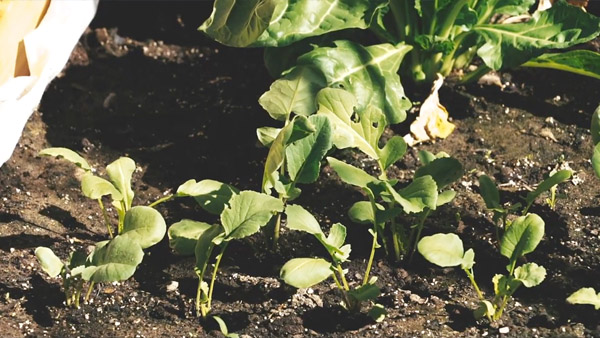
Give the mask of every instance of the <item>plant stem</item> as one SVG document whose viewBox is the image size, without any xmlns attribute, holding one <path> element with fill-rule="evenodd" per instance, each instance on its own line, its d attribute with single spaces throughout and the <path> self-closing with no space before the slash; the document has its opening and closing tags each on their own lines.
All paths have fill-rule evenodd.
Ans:
<svg viewBox="0 0 600 338">
<path fill-rule="evenodd" d="M 462 32 L 455 37 L 454 41 L 454 48 L 450 53 L 443 57 L 442 65 L 440 69 L 440 73 L 444 76 L 447 76 L 452 70 L 454 63 L 455 59 L 455 55 L 459 48 L 460 48 L 461 44 L 464 39 L 470 32 Z"/>
<path fill-rule="evenodd" d="M 476 69 L 476 70 L 465 75 L 459 82 L 461 84 L 467 84 L 476 81 L 491 70 L 487 65 L 483 64 Z"/>
<path fill-rule="evenodd" d="M 416 251 L 417 245 L 418 242 L 421 237 L 421 234 L 424 227 L 424 223 L 427 218 L 431 212 L 431 209 L 427 208 L 422 212 L 422 213 L 420 217 L 419 222 L 416 229 L 416 236 L 413 237 L 413 236 L 415 229 L 412 229 L 411 234 L 411 236 L 409 244 L 411 247 L 411 252 L 409 260 L 409 263 L 412 262 L 413 257 Z"/>
<path fill-rule="evenodd" d="M 88 303 L 89 299 L 95 285 L 95 282 L 90 282 L 90 284 L 86 293 L 86 295 L 84 299 L 85 303 Z"/>
<path fill-rule="evenodd" d="M 475 280 L 474 275 L 472 271 L 472 269 L 462 269 L 465 271 L 471 282 L 471 283 L 475 289 L 478 296 L 481 301 L 485 300 L 482 293 Z"/>
<path fill-rule="evenodd" d="M 400 41 L 406 41 L 406 32 L 405 28 L 407 23 L 406 18 L 403 12 L 403 6 L 400 5 L 400 1 L 404 2 L 407 0 L 401 1 L 403 0 L 391 0 L 389 5 L 395 21 L 397 33 Z"/>
<path fill-rule="evenodd" d="M 175 198 L 175 195 L 171 194 L 170 195 L 163 197 L 148 205 L 150 207 L 154 207 L 159 204 L 169 201 Z"/>
<path fill-rule="evenodd" d="M 210 311 L 211 307 L 212 297 L 214 289 L 214 285 L 216 278 L 216 277 L 221 260 L 227 247 L 229 242 L 225 242 L 221 250 L 217 256 L 212 275 L 211 280 L 209 287 L 208 299 L 207 304 L 207 312 Z"/>
<path fill-rule="evenodd" d="M 277 247 L 280 234 L 281 221 L 282 213 L 277 213 L 277 214 L 274 226 L 273 239 L 273 249 L 275 249 Z"/>
<path fill-rule="evenodd" d="M 378 232 L 374 230 L 373 235 L 373 239 L 371 251 L 367 266 L 366 268 L 364 277 L 362 285 L 366 285 L 368 283 L 370 271 L 371 270 L 374 258 L 376 246 L 377 246 L 377 237 Z"/>
<path fill-rule="evenodd" d="M 439 36 L 444 39 L 448 38 L 451 32 L 457 18 L 463 6 L 467 4 L 469 0 L 457 0 L 453 5 L 452 3 L 452 8 L 449 14 L 445 18 L 441 26 L 440 32 Z"/>
<path fill-rule="evenodd" d="M 103 215 L 104 221 L 108 231 L 108 233 L 111 239 L 114 237 L 108 215 L 106 210 L 104 206 L 101 198 L 98 198 L 98 202 Z"/>
</svg>

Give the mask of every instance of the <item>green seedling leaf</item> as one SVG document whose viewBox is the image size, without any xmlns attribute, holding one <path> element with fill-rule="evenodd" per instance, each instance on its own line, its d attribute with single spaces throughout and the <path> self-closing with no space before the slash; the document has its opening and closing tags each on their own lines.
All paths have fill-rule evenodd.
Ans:
<svg viewBox="0 0 600 338">
<path fill-rule="evenodd" d="M 434 161 L 437 157 L 432 153 L 426 150 L 422 150 L 418 152 L 418 156 L 423 166 L 425 166 L 429 164 L 430 162 Z"/>
<path fill-rule="evenodd" d="M 514 277 L 522 283 L 525 287 L 530 288 L 538 285 L 545 279 L 546 275 L 546 271 L 544 267 L 540 266 L 535 263 L 526 263 L 516 268 L 514 272 Z"/>
<path fill-rule="evenodd" d="M 176 194 L 179 197 L 189 196 L 194 198 L 201 207 L 208 212 L 213 214 L 220 215 L 223 210 L 233 196 L 239 193 L 237 189 L 227 184 L 208 179 L 197 182 L 193 179 L 190 179 L 178 187 Z"/>
<path fill-rule="evenodd" d="M 68 267 L 71 271 L 71 275 L 75 275 L 76 274 L 73 270 L 77 268 L 82 268 L 85 266 L 87 259 L 87 254 L 83 249 L 72 252 L 70 255 L 68 263 Z"/>
<path fill-rule="evenodd" d="M 284 281 L 286 283 L 297 288 L 307 288 L 317 284 L 323 281 L 332 275 L 332 267 L 330 263 L 323 259 L 319 258 L 294 258 L 285 263 L 281 269 L 280 276 Z"/>
<path fill-rule="evenodd" d="M 195 247 L 199 237 L 213 225 L 202 222 L 199 222 L 187 219 L 185 219 L 173 224 L 168 230 L 169 245 L 177 254 L 184 255 L 193 255 L 195 251 Z"/>
<path fill-rule="evenodd" d="M 406 110 L 411 107 L 411 103 L 406 97 L 398 75 L 400 65 L 405 55 L 413 48 L 401 42 L 395 45 L 386 43 L 365 47 L 357 43 L 345 40 L 334 41 L 335 47 L 320 47 L 299 57 L 297 61 L 297 67 L 310 66 L 317 68 L 322 72 L 326 79 L 327 86 L 333 88 L 342 88 L 350 93 L 358 101 L 350 107 L 356 107 L 356 112 L 361 113 L 367 110 L 371 106 L 384 114 L 388 124 L 395 124 L 403 121 L 406 117 Z M 321 106 L 319 98 L 317 100 Z"/>
<path fill-rule="evenodd" d="M 197 240 L 196 245 L 194 251 L 195 252 L 196 264 L 195 269 L 198 276 L 201 276 L 206 269 L 209 260 L 213 249 L 215 245 L 224 234 L 224 230 L 221 225 L 217 224 L 204 231 Z"/>
<path fill-rule="evenodd" d="M 98 242 L 95 249 L 88 258 L 89 265 L 83 270 L 82 275 L 83 279 L 92 282 L 110 282 L 126 280 L 133 275 L 137 267 L 142 261 L 144 253 L 140 245 L 126 236 L 118 236 L 109 241 Z"/>
<path fill-rule="evenodd" d="M 526 203 L 528 206 L 532 204 L 538 196 L 545 192 L 550 190 L 554 186 L 560 183 L 567 181 L 572 175 L 572 170 L 560 170 L 549 177 L 539 184 L 537 188 L 533 191 L 528 193 L 526 197 Z"/>
<path fill-rule="evenodd" d="M 130 210 L 133 201 L 134 193 L 131 187 L 131 181 L 133 173 L 136 168 L 135 162 L 131 159 L 126 157 L 122 157 L 106 166 L 106 170 L 110 179 L 113 184 L 122 195 L 125 203 L 125 211 Z"/>
<path fill-rule="evenodd" d="M 438 189 L 436 183 L 431 176 L 427 175 L 416 178 L 406 187 L 397 192 L 396 192 L 394 188 L 386 182 L 387 191 L 391 194 L 395 201 L 402 206 L 403 210 L 407 213 L 417 213 L 423 211 L 426 207 L 433 210 L 437 207 Z"/>
<path fill-rule="evenodd" d="M 237 334 L 233 333 L 229 333 L 228 328 L 224 320 L 218 316 L 212 316 L 212 317 L 217 323 L 221 332 L 225 337 L 230 338 L 237 338 L 240 336 Z"/>
<path fill-rule="evenodd" d="M 547 53 L 528 61 L 522 65 L 526 67 L 543 68 L 556 69 L 590 77 L 600 79 L 600 53 L 587 50 L 574 50 L 561 53 Z"/>
<path fill-rule="evenodd" d="M 469 270 L 472 269 L 472 268 L 475 263 L 475 253 L 473 249 L 469 249 L 464 253 L 463 257 L 463 261 L 461 263 L 461 269 L 465 270 Z"/>
<path fill-rule="evenodd" d="M 326 86 L 325 79 L 321 72 L 311 67 L 297 67 L 280 79 L 276 80 L 270 87 L 270 89 L 259 98 L 259 103 L 269 114 L 273 119 L 283 121 L 288 120 L 292 113 L 307 116 L 315 113 L 317 109 L 315 99 L 317 92 Z"/>
<path fill-rule="evenodd" d="M 590 129 L 592 137 L 593 142 L 596 146 L 600 141 L 600 105 L 599 105 L 594 112 L 591 119 L 591 127 Z"/>
<path fill-rule="evenodd" d="M 234 196 L 230 201 L 230 205 L 224 209 L 221 215 L 221 223 L 225 231 L 225 235 L 229 238 L 236 239 L 247 237 L 255 233 L 271 219 L 274 213 L 283 211 L 284 206 L 282 201 L 269 195 L 259 193 L 252 191 L 243 191 L 238 195 Z"/>
<path fill-rule="evenodd" d="M 329 234 L 326 239 L 326 242 L 333 247 L 338 248 L 342 247 L 343 246 L 346 238 L 347 230 L 345 226 L 340 223 L 337 223 L 333 224 L 330 230 Z"/>
<path fill-rule="evenodd" d="M 166 224 L 161 214 L 156 210 L 150 207 L 144 206 L 135 206 L 128 211 L 125 215 L 123 230 L 121 236 L 139 244 L 143 250 L 154 245 L 163 240 L 166 230 Z"/>
<path fill-rule="evenodd" d="M 591 160 L 593 169 L 597 177 L 600 177 L 600 143 L 594 147 L 594 151 Z"/>
<path fill-rule="evenodd" d="M 415 173 L 415 178 L 430 175 L 436 183 L 439 190 L 442 189 L 461 178 L 463 174 L 463 168 L 460 162 L 453 158 L 448 157 L 446 158 L 438 158 L 419 168 Z"/>
<path fill-rule="evenodd" d="M 68 161 L 76 165 L 82 169 L 86 171 L 91 171 L 91 167 L 85 159 L 75 152 L 67 148 L 57 147 L 52 148 L 47 148 L 42 150 L 37 154 L 40 156 L 51 156 L 59 158 L 63 158 Z"/>
<path fill-rule="evenodd" d="M 522 285 L 521 281 L 511 276 L 502 275 L 497 273 L 492 280 L 494 287 L 494 291 L 496 295 L 500 297 L 513 295 L 512 294 Z"/>
<path fill-rule="evenodd" d="M 500 195 L 495 183 L 493 182 L 491 178 L 486 175 L 481 175 L 479 178 L 480 193 L 483 198 L 487 208 L 490 209 L 501 209 L 500 200 Z"/>
<path fill-rule="evenodd" d="M 454 199 L 456 195 L 456 191 L 450 189 L 440 192 L 438 195 L 436 206 L 440 206 L 446 204 L 450 202 Z"/>
<path fill-rule="evenodd" d="M 311 213 L 306 210 L 301 206 L 297 205 L 288 205 L 286 208 L 285 213 L 287 217 L 287 227 L 292 230 L 303 231 L 315 235 L 319 234 L 324 235 L 320 226 L 318 222 Z"/>
<path fill-rule="evenodd" d="M 351 208 L 349 209 L 348 214 L 351 220 L 356 223 L 361 224 L 374 224 L 375 218 L 373 211 L 372 204 L 368 201 L 360 201 L 353 204 Z"/>
<path fill-rule="evenodd" d="M 600 19 L 576 7 L 569 5 L 564 1 L 558 1 L 549 9 L 535 12 L 530 20 L 524 23 L 506 24 L 484 24 L 475 26 L 473 30 L 485 40 L 485 44 L 478 49 L 477 53 L 483 60 L 487 66 L 495 70 L 519 66 L 525 62 L 544 53 L 547 49 L 558 49 L 565 48 L 588 41 L 596 37 L 600 31 Z"/>
<path fill-rule="evenodd" d="M 417 245 L 417 249 L 426 260 L 441 267 L 451 267 L 463 264 L 465 254 L 462 241 L 456 234 L 437 234 L 430 236 L 426 236 L 421 239 Z"/>
<path fill-rule="evenodd" d="M 285 150 L 287 169 L 290 179 L 295 182 L 300 183 L 312 183 L 316 181 L 319 175 L 321 162 L 326 153 L 330 150 L 333 145 L 332 140 L 332 131 L 330 123 L 327 117 L 323 116 L 311 116 L 308 118 L 314 128 L 314 132 L 288 145 Z"/>
<path fill-rule="evenodd" d="M 475 319 L 479 320 L 487 316 L 493 316 L 495 312 L 495 309 L 492 303 L 486 300 L 484 300 L 480 302 L 479 307 L 473 312 Z"/>
<path fill-rule="evenodd" d="M 368 315 L 377 323 L 382 322 L 387 314 L 387 312 L 384 306 L 380 304 L 374 304 L 372 308 L 368 311 Z"/>
<path fill-rule="evenodd" d="M 379 182 L 378 180 L 360 169 L 331 157 L 326 157 L 329 164 L 336 172 L 342 181 L 349 184 L 359 187 L 363 188 L 367 188 L 370 183 Z"/>
<path fill-rule="evenodd" d="M 407 145 L 403 138 L 399 136 L 394 136 L 388 140 L 384 147 L 382 149 L 378 149 L 378 154 L 383 167 L 382 169 L 385 170 L 402 158 L 406 152 L 407 148 Z"/>
<path fill-rule="evenodd" d="M 234 47 L 259 46 L 284 46 L 311 36 L 317 36 L 335 31 L 352 28 L 360 28 L 364 29 L 368 27 L 378 11 L 386 2 L 382 0 L 328 0 L 316 2 L 309 0 L 290 0 L 286 1 L 266 0 L 217 0 L 214 5 L 212 14 L 209 19 L 205 21 L 199 29 L 215 40 L 223 44 Z"/>
<path fill-rule="evenodd" d="M 369 156 L 375 159 L 379 158 L 378 142 L 384 130 L 386 123 L 385 116 L 377 108 L 370 106 L 370 109 L 354 111 L 358 104 L 355 97 L 349 92 L 343 89 L 329 88 L 325 88 L 318 93 L 317 100 L 319 107 L 317 114 L 327 116 L 332 124 L 333 130 L 333 141 L 336 147 L 340 149 L 349 148 L 357 148 Z"/>
<path fill-rule="evenodd" d="M 59 275 L 63 270 L 64 266 L 63 262 L 56 256 L 52 250 L 46 247 L 39 247 L 35 249 L 35 254 L 43 270 L 51 277 L 55 277 Z"/>
<path fill-rule="evenodd" d="M 529 215 L 519 217 L 512 222 L 511 226 L 507 229 L 502 238 L 500 245 L 500 250 L 501 254 L 509 259 L 511 263 L 507 266 L 507 270 L 510 272 L 517 259 L 531 252 L 533 252 L 543 237 L 545 225 L 543 220 L 537 214 L 529 214 Z"/>
<path fill-rule="evenodd" d="M 113 200 L 118 201 L 123 199 L 122 195 L 112 183 L 91 173 L 86 173 L 83 177 L 81 182 L 81 186 L 83 194 L 87 197 L 93 199 L 98 199 L 106 195 L 111 195 Z"/>
<path fill-rule="evenodd" d="M 284 163 L 287 146 L 291 143 L 301 139 L 316 131 L 313 125 L 305 116 L 296 116 L 293 120 L 288 123 L 280 132 L 272 143 L 265 163 L 262 186 L 263 191 L 269 194 L 272 188 L 276 186 L 279 182 L 279 169 Z"/>
<path fill-rule="evenodd" d="M 355 289 L 349 291 L 348 294 L 356 300 L 360 302 L 369 300 L 373 300 L 377 298 L 380 294 L 380 288 L 375 285 L 376 284 L 367 283 Z"/>
<path fill-rule="evenodd" d="M 593 305 L 597 311 L 600 309 L 600 294 L 597 294 L 594 288 L 589 287 L 587 288 L 582 288 L 578 290 L 572 294 L 567 298 L 567 302 L 571 304 L 578 304 Z"/>
<path fill-rule="evenodd" d="M 268 148 L 270 148 L 271 145 L 281 130 L 280 128 L 268 127 L 260 127 L 262 128 L 257 128 L 257 137 L 260 143 L 264 146 Z"/>
</svg>

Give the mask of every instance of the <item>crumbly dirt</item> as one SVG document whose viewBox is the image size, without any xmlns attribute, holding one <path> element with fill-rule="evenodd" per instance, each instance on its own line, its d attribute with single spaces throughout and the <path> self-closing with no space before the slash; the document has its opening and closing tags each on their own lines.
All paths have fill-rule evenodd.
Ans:
<svg viewBox="0 0 600 338">
<path fill-rule="evenodd" d="M 69 147 L 83 154 L 102 176 L 105 165 L 123 155 L 133 158 L 138 166 L 134 176 L 135 204 L 145 205 L 167 194 L 186 180 L 210 178 L 230 183 L 241 189 L 258 189 L 266 150 L 256 144 L 255 127 L 274 124 L 256 102 L 272 81 L 264 69 L 261 50 L 226 48 L 208 40 L 195 30 L 210 8 L 209 2 L 184 2 L 176 6 L 154 3 L 141 10 L 138 4 L 101 3 L 98 17 L 82 38 L 64 72 L 49 87 L 37 112 L 33 114 L 11 159 L 0 170 L 0 336 L 66 336 L 189 337 L 222 336 L 215 322 L 197 319 L 192 308 L 197 284 L 193 258 L 172 255 L 166 240 L 149 250 L 133 278 L 125 282 L 96 286 L 89 303 L 77 309 L 65 308 L 59 279 L 48 278 L 41 270 L 32 251 L 39 246 L 48 246 L 64 258 L 75 249 L 88 247 L 107 237 L 97 205 L 80 194 L 78 169 L 63 161 L 35 156 L 42 149 L 49 146 Z M 457 128 L 446 140 L 414 147 L 389 173 L 403 182 L 409 180 L 418 164 L 417 150 L 444 151 L 461 160 L 466 174 L 453 187 L 458 193 L 455 201 L 435 212 L 426 224 L 425 234 L 455 231 L 476 253 L 475 274 L 485 294 L 493 294 L 491 276 L 504 270 L 505 260 L 495 247 L 494 225 L 478 192 L 477 177 L 485 172 L 500 183 L 502 201 L 517 202 L 554 168 L 572 168 L 575 178 L 559 187 L 559 201 L 554 211 L 540 198 L 531 210 L 545 218 L 547 234 L 537 250 L 526 258 L 547 268 L 547 279 L 537 288 L 518 290 L 500 322 L 474 321 L 471 311 L 476 307 L 476 294 L 461 270 L 436 268 L 418 256 L 410 263 L 396 263 L 379 253 L 372 273 L 383 293 L 378 300 L 389 311 L 385 321 L 376 324 L 365 313 L 349 314 L 344 311 L 334 285 L 326 282 L 308 290 L 296 290 L 278 280 L 278 268 L 291 257 L 323 255 L 313 238 L 284 230 L 278 250 L 271 252 L 269 239 L 263 234 L 231 245 L 224 258 L 215 289 L 214 312 L 226 321 L 230 330 L 244 337 L 303 337 L 307 336 L 418 337 L 585 337 L 600 336 L 599 317 L 592 307 L 568 305 L 564 298 L 582 286 L 600 288 L 600 233 L 599 180 L 594 176 L 589 159 L 593 150 L 588 122 L 600 96 L 599 81 L 547 70 L 519 70 L 499 75 L 506 86 L 480 85 L 461 86 L 450 83 L 440 92 Z M 349 268 L 350 283 L 359 283 L 371 245 L 366 227 L 350 223 L 346 213 L 351 204 L 364 198 L 358 191 L 341 183 L 326 165 L 317 184 L 304 187 L 298 202 L 317 215 L 323 224 L 346 223 L 353 250 Z M 158 206 L 169 225 L 184 218 L 213 222 L 217 220 L 190 201 L 179 200 Z M 337 157 L 368 169 L 375 164 L 353 151 L 340 151 Z M 406 124 L 393 127 L 386 135 L 405 134 Z"/>
</svg>

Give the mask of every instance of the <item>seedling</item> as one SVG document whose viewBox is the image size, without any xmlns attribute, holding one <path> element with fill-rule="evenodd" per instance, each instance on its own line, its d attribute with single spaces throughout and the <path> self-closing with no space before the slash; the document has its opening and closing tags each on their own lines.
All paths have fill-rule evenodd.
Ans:
<svg viewBox="0 0 600 338">
<path fill-rule="evenodd" d="M 89 287 L 85 298 L 87 302 L 95 283 L 121 281 L 131 277 L 142 260 L 144 254 L 143 250 L 156 244 L 162 240 L 166 231 L 166 224 L 159 212 L 148 206 L 132 206 L 134 193 L 131 187 L 131 178 L 135 168 L 135 162 L 129 158 L 123 157 L 109 164 L 106 168 L 110 181 L 94 175 L 91 167 L 86 160 L 76 153 L 66 148 L 50 148 L 41 150 L 40 155 L 62 157 L 78 166 L 85 171 L 81 184 L 83 194 L 87 197 L 97 200 L 102 211 L 110 240 L 96 243 L 94 250 L 88 255 L 82 251 L 74 251 L 67 262 L 63 262 L 48 248 L 42 247 L 36 248 L 36 255 L 44 271 L 52 277 L 61 276 L 63 280 L 63 286 L 67 301 L 67 305 L 78 307 L 82 288 L 85 281 L 89 282 Z M 117 236 L 113 235 L 112 226 L 102 200 L 103 196 L 112 196 L 112 204 L 118 212 Z"/>
<path fill-rule="evenodd" d="M 596 175 L 596 176 L 600 178 L 600 104 L 594 112 L 592 116 L 591 123 L 591 127 L 590 129 L 592 137 L 592 140 L 595 146 L 591 160 L 593 169 Z"/>
<path fill-rule="evenodd" d="M 250 191 L 239 191 L 223 183 L 208 180 L 197 182 L 190 180 L 179 187 L 177 195 L 182 196 L 186 195 L 194 197 L 200 203 L 203 208 L 212 212 L 220 211 L 220 223 L 215 225 L 188 220 L 183 220 L 172 225 L 169 229 L 170 246 L 179 254 L 195 254 L 196 260 L 195 271 L 199 279 L 195 306 L 198 316 L 207 317 L 212 309 L 212 300 L 215 281 L 221 261 L 229 243 L 233 240 L 245 238 L 254 234 L 267 224 L 274 214 L 282 212 L 284 208 L 283 201 L 268 195 Z M 208 270 L 210 258 L 216 247 L 218 251 L 209 283 L 205 282 L 204 278 Z"/>
<path fill-rule="evenodd" d="M 480 194 L 484 200 L 487 209 L 493 212 L 493 220 L 496 226 L 496 238 L 500 240 L 500 229 L 505 230 L 510 227 L 511 222 L 508 218 L 510 214 L 516 214 L 521 208 L 521 214 L 525 216 L 537 198 L 545 192 L 550 191 L 550 199 L 547 200 L 553 210 L 556 204 L 556 189 L 557 185 L 566 181 L 572 177 L 572 170 L 560 170 L 552 174 L 546 179 L 539 184 L 535 190 L 529 192 L 524 199 L 524 205 L 518 202 L 514 204 L 500 204 L 500 196 L 499 191 L 491 178 L 486 175 L 479 176 Z"/>
<path fill-rule="evenodd" d="M 572 294 L 567 298 L 567 302 L 571 304 L 576 304 L 593 305 L 597 311 L 600 309 L 600 295 L 596 293 L 595 289 L 590 287 L 582 288 L 578 290 Z"/>
<path fill-rule="evenodd" d="M 544 234 L 544 221 L 538 216 L 532 213 L 526 216 L 521 216 L 514 220 L 509 228 L 505 232 L 500 245 L 500 253 L 509 259 L 509 263 L 506 267 L 508 275 L 496 274 L 492 279 L 495 296 L 491 301 L 486 299 L 475 280 L 473 269 L 475 262 L 475 252 L 471 249 L 464 251 L 462 242 L 456 234 L 439 234 L 423 237 L 418 244 L 418 250 L 426 260 L 441 267 L 447 267 L 460 266 L 467 275 L 477 294 L 481 305 L 474 312 L 476 318 L 487 317 L 491 322 L 500 319 L 510 299 L 516 290 L 522 285 L 529 288 L 539 285 L 546 277 L 546 269 L 534 263 L 527 263 L 517 266 L 517 262 L 527 254 L 533 252 L 541 240 Z"/>
<path fill-rule="evenodd" d="M 331 277 L 342 294 L 344 299 L 343 306 L 350 311 L 359 311 L 362 303 L 366 301 L 373 301 L 379 296 L 380 290 L 375 284 L 376 278 L 372 277 L 355 288 L 351 288 L 346 278 L 347 271 L 343 269 L 342 264 L 348 260 L 351 250 L 350 244 L 345 244 L 346 234 L 346 227 L 338 222 L 331 227 L 328 237 L 324 234 L 318 222 L 310 213 L 300 206 L 296 205 L 288 205 L 285 212 L 287 217 L 287 227 L 292 230 L 303 231 L 313 235 L 323 246 L 330 255 L 330 260 L 319 258 L 295 258 L 285 263 L 280 272 L 281 278 L 288 284 L 298 288 L 308 288 L 320 283 Z M 378 321 L 382 320 L 384 315 L 380 310 L 383 308 L 379 305 L 369 312 Z"/>
</svg>

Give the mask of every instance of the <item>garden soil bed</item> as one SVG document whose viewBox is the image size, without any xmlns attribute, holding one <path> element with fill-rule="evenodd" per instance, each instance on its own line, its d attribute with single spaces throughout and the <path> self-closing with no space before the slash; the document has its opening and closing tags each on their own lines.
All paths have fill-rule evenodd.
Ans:
<svg viewBox="0 0 600 338">
<path fill-rule="evenodd" d="M 257 145 L 254 128 L 274 124 L 256 102 L 272 81 L 263 67 L 261 50 L 225 48 L 210 41 L 195 30 L 210 11 L 210 2 L 186 2 L 175 5 L 155 2 L 142 4 L 101 3 L 98 16 L 81 40 L 63 73 L 50 85 L 37 112 L 33 114 L 11 159 L 0 170 L 0 336 L 71 336 L 184 337 L 222 336 L 215 322 L 196 319 L 193 308 L 196 286 L 193 258 L 173 255 L 166 240 L 149 250 L 133 278 L 125 282 L 96 286 L 90 303 L 78 309 L 65 308 L 59 280 L 46 277 L 34 257 L 34 248 L 46 245 L 65 257 L 73 250 L 107 238 L 97 204 L 80 194 L 77 168 L 63 161 L 35 156 L 41 149 L 50 146 L 68 147 L 83 154 L 101 174 L 105 165 L 123 155 L 133 158 L 139 166 L 134 175 L 135 204 L 147 204 L 174 190 L 187 179 L 217 179 L 243 189 L 259 189 L 266 149 Z M 334 286 L 327 282 L 307 290 L 295 290 L 278 280 L 279 266 L 292 257 L 324 255 L 314 238 L 284 230 L 278 250 L 272 252 L 268 238 L 263 235 L 232 244 L 223 261 L 215 292 L 214 311 L 226 321 L 231 331 L 246 337 L 358 336 L 363 337 L 473 337 L 488 336 L 525 337 L 571 337 L 600 336 L 599 315 L 589 306 L 568 305 L 564 298 L 582 286 L 600 288 L 600 181 L 594 176 L 589 159 L 593 148 L 588 123 L 600 96 L 598 81 L 557 72 L 520 70 L 500 75 L 508 86 L 445 86 L 440 95 L 458 128 L 447 139 L 413 148 L 389 173 L 406 183 L 418 165 L 417 150 L 444 151 L 459 159 L 465 168 L 465 176 L 452 187 L 459 192 L 455 201 L 435 212 L 426 225 L 426 234 L 455 231 L 476 253 L 475 275 L 487 296 L 492 293 L 491 277 L 503 271 L 506 262 L 495 247 L 494 226 L 478 193 L 477 177 L 485 172 L 501 184 L 502 200 L 515 202 L 556 167 L 569 167 L 576 173 L 573 180 L 560 186 L 558 206 L 552 211 L 541 197 L 532 209 L 546 220 L 546 235 L 539 248 L 527 258 L 546 267 L 549 275 L 539 287 L 519 290 L 500 322 L 474 321 L 471 311 L 476 305 L 476 294 L 461 270 L 437 268 L 417 256 L 411 263 L 394 263 L 379 252 L 373 272 L 383 293 L 378 301 L 388 309 L 387 319 L 377 324 L 364 313 L 349 315 L 339 306 L 341 299 Z M 366 227 L 351 223 L 345 213 L 354 202 L 364 198 L 359 191 L 341 183 L 326 165 L 317 184 L 305 186 L 298 202 L 317 215 L 324 225 L 340 222 L 348 226 L 352 251 L 349 277 L 354 284 L 360 280 L 371 245 Z M 159 206 L 169 225 L 184 218 L 216 222 L 191 201 L 179 200 Z M 351 150 L 336 153 L 343 160 L 369 169 L 375 164 Z M 406 133 L 406 124 L 395 127 L 386 135 Z M 597 41 L 587 47 L 597 49 Z"/>
</svg>

